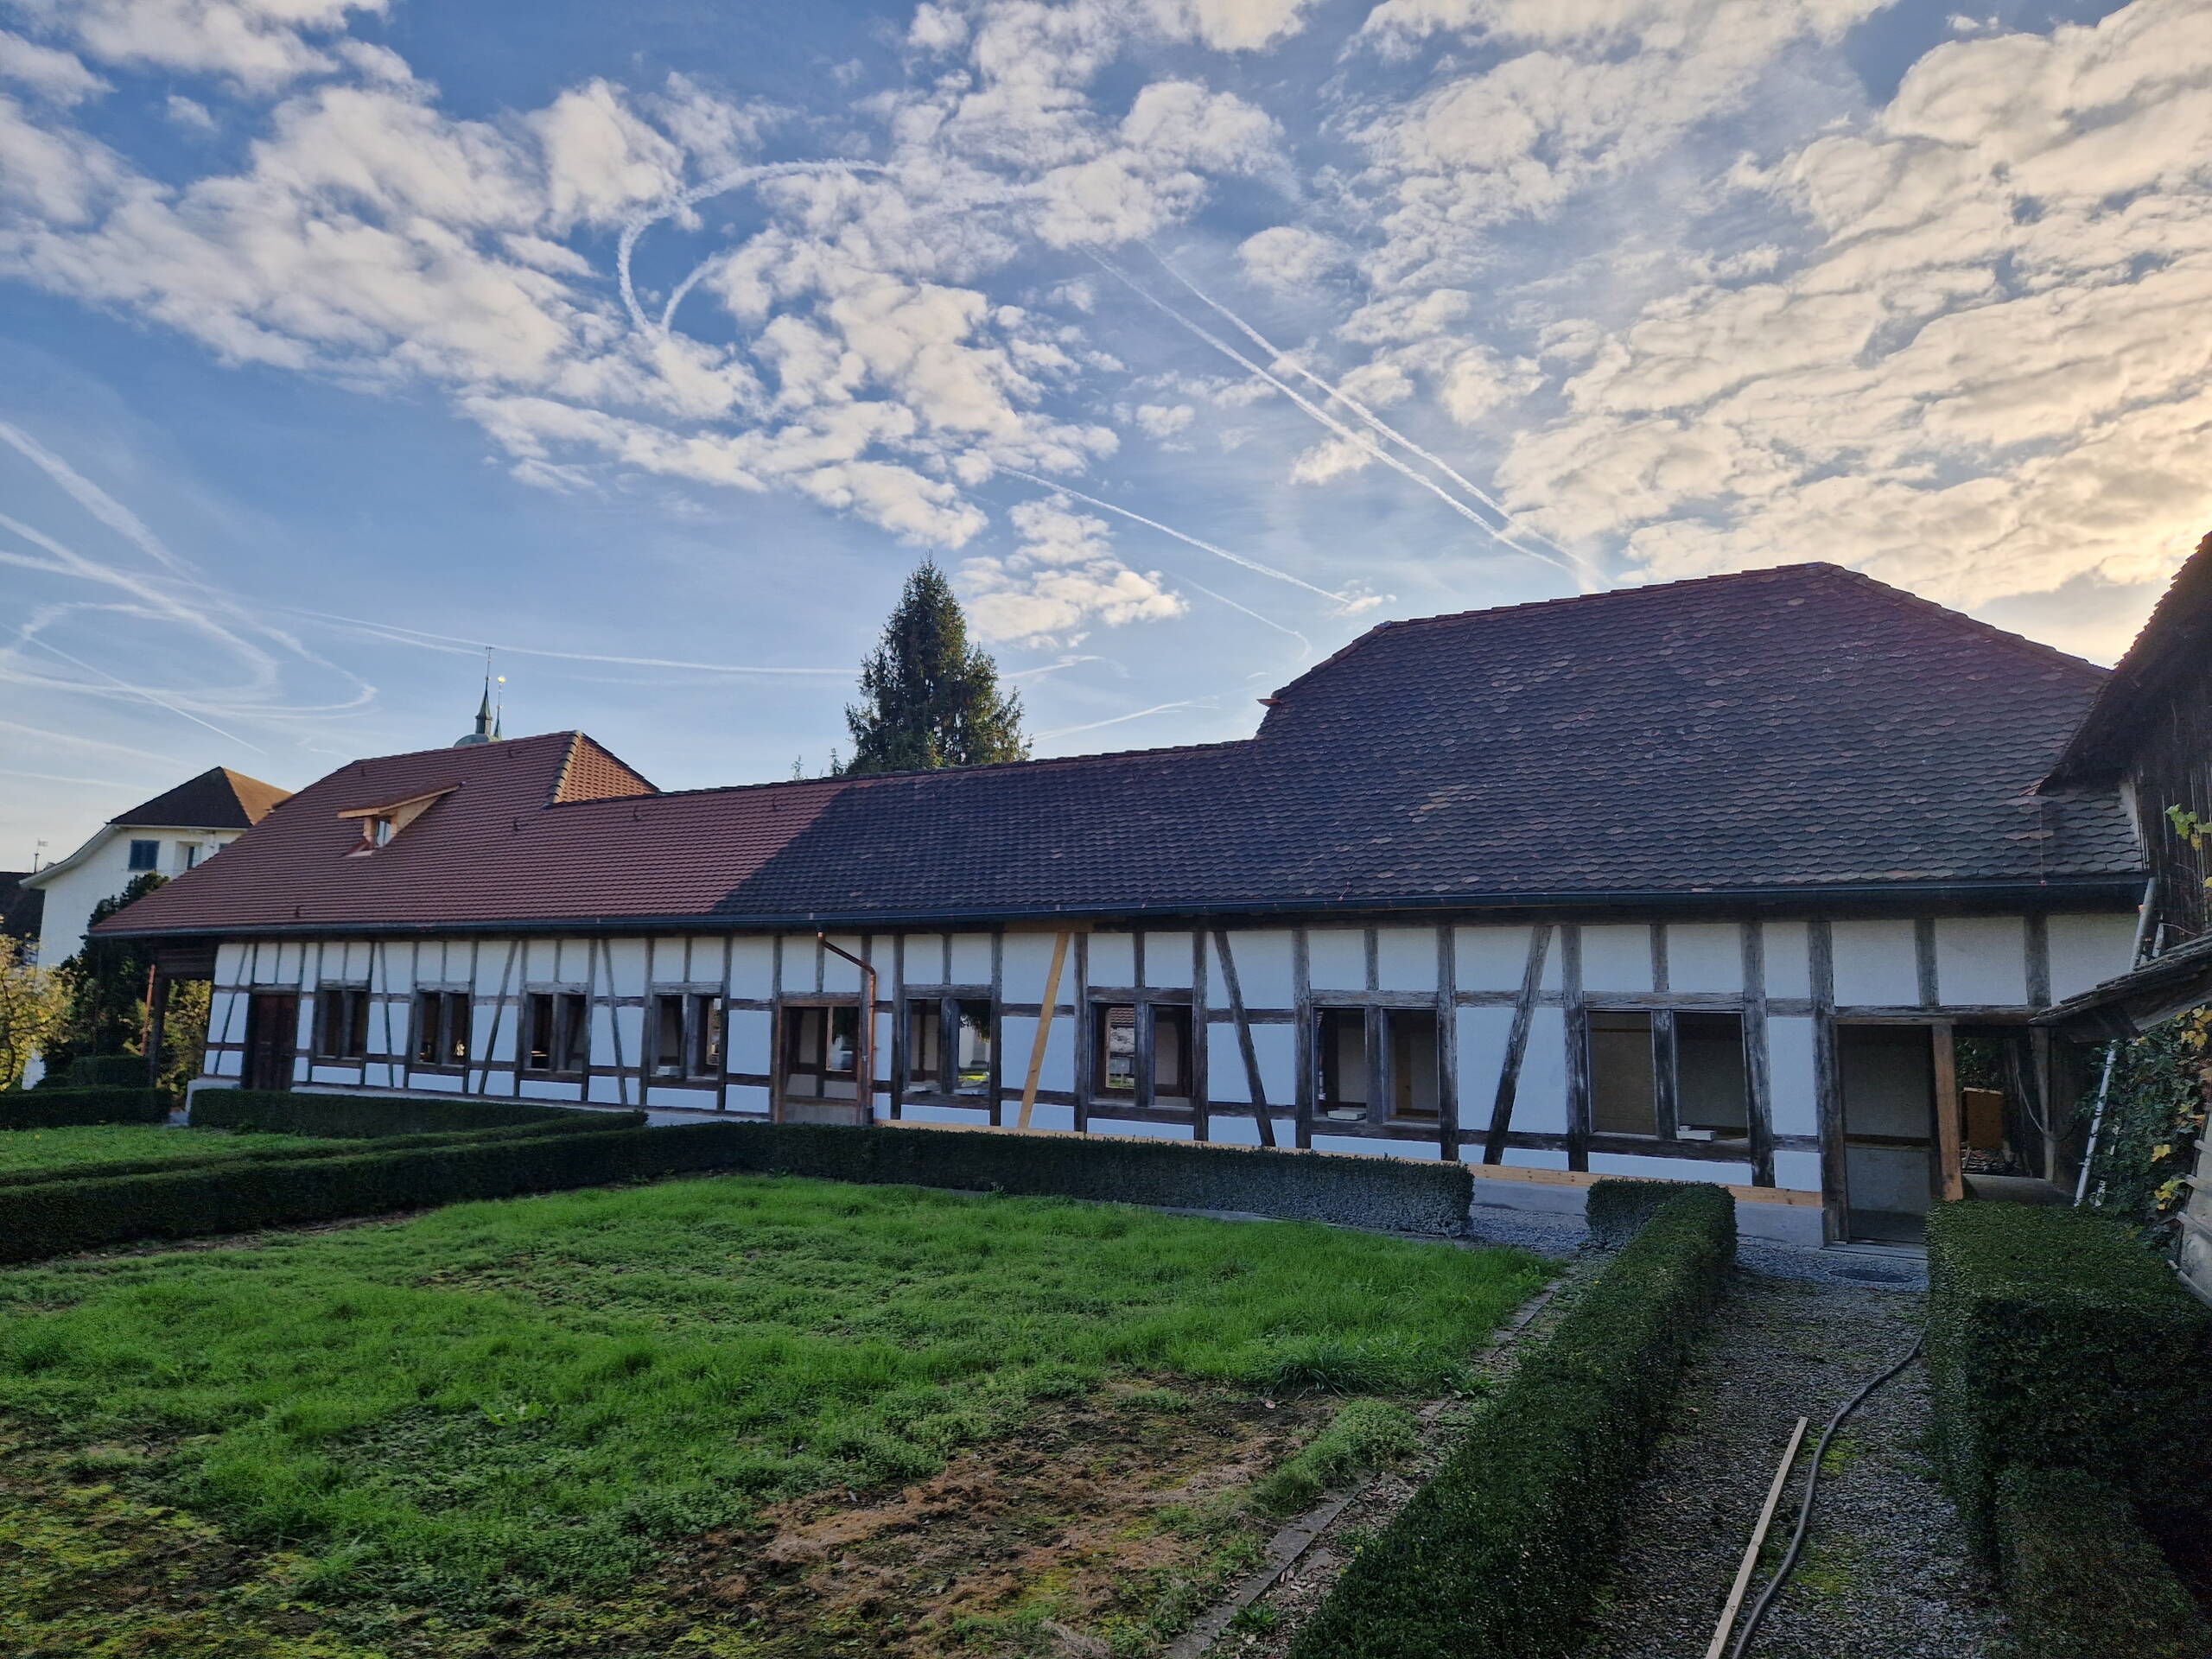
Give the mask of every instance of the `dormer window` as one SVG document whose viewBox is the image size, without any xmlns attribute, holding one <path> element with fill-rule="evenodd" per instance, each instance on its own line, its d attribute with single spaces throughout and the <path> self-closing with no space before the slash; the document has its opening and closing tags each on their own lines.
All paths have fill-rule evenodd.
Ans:
<svg viewBox="0 0 2212 1659">
<path fill-rule="evenodd" d="M 452 792 L 457 785 L 429 791 L 387 804 L 341 810 L 337 817 L 360 822 L 361 841 L 348 855 L 365 856 L 388 846 L 414 822 L 445 795 Z"/>
</svg>

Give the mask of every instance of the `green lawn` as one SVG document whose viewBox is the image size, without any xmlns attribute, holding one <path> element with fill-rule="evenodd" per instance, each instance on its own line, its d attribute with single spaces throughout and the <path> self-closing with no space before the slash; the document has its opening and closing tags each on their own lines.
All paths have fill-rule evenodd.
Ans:
<svg viewBox="0 0 2212 1659">
<path fill-rule="evenodd" d="M 0 1274 L 0 1421 L 16 1425 L 20 1530 L 92 1484 L 98 1504 L 173 1505 L 283 1566 L 283 1599 L 328 1611 L 380 1607 L 382 1651 L 475 1654 L 474 1637 L 424 1637 L 425 1628 L 475 1630 L 547 1594 L 620 1602 L 674 1550 L 708 1538 L 766 1543 L 808 1496 L 893 1491 L 1055 1426 L 1104 1445 L 1166 1446 L 1150 1429 L 1068 1426 L 1101 1399 L 1214 1413 L 1220 1444 L 1262 1444 L 1278 1406 L 1324 1393 L 1417 1399 L 1452 1391 L 1472 1349 L 1545 1275 L 1532 1257 L 1385 1239 L 1305 1224 L 1220 1223 L 1073 1203 L 736 1177 L 455 1206 L 411 1220 L 235 1247 Z M 197 1647 L 171 1637 L 175 1654 L 353 1654 L 346 1646 L 284 1647 L 273 1634 L 260 1647 Z M 0 1565 L 0 1617 L 60 1618 L 20 1578 L 14 1605 Z M 833 1645 L 703 1647 L 692 1630 L 683 1651 L 790 1655 L 871 1650 Z M 56 1655 L 113 1632 L 53 1622 Z M 1199 1443 L 1184 1418 L 1180 1456 Z"/>
<path fill-rule="evenodd" d="M 0 1131 L 0 1175 L 85 1164 L 200 1158 L 233 1149 L 329 1146 L 330 1142 L 303 1136 L 272 1135 L 237 1135 L 220 1130 L 115 1124 Z"/>
</svg>

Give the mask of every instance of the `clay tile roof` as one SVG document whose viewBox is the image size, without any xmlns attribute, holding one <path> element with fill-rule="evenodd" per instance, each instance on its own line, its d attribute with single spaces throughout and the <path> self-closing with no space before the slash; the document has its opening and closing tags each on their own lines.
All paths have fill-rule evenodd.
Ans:
<svg viewBox="0 0 2212 1659">
<path fill-rule="evenodd" d="M 2139 879 L 2140 854 L 2113 795 L 2032 793 L 2107 677 L 2104 671 L 1834 566 L 1802 565 L 1380 626 L 1285 689 L 1255 738 L 1240 742 L 944 771 L 661 793 L 575 733 L 359 762 L 309 787 L 265 828 L 107 925 L 118 932 L 675 919 L 807 926 L 964 917 L 1399 904 L 1495 905 L 1942 883 L 2011 887 Z M 378 854 L 347 860 L 359 830 L 334 814 L 451 785 L 454 791 Z M 600 798 L 570 798 L 590 778 Z"/>
<path fill-rule="evenodd" d="M 111 823 L 217 830 L 245 830 L 258 823 L 275 806 L 289 798 L 291 792 L 231 769 L 213 767 L 110 820 Z"/>
</svg>

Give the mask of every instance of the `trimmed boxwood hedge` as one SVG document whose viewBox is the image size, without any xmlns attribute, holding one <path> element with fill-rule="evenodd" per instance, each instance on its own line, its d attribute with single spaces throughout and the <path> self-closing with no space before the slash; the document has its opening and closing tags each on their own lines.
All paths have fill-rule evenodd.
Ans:
<svg viewBox="0 0 2212 1659">
<path fill-rule="evenodd" d="M 598 1115 L 577 1107 L 464 1097 L 348 1096 L 311 1092 L 220 1089 L 199 1090 L 191 1096 L 189 1121 L 200 1127 L 346 1139 L 368 1139 L 429 1133 L 445 1133 L 535 1122 L 579 1123 Z"/>
<path fill-rule="evenodd" d="M 153 1088 L 104 1088 L 37 1090 L 0 1092 L 0 1130 L 56 1128 L 119 1123 L 159 1123 L 166 1122 L 170 1107 L 167 1092 Z"/>
<path fill-rule="evenodd" d="M 127 1160 L 49 1166 L 0 1173 L 0 1190 L 67 1180 L 84 1180 L 245 1163 L 252 1164 L 359 1154 L 363 1149 L 358 1142 L 334 1139 L 308 1145 L 262 1145 L 257 1136 L 202 1135 L 198 1138 L 210 1148 L 203 1157 Z M 607 1122 L 553 1122 L 378 1139 L 376 1150 L 391 1151 L 526 1137 L 645 1126 L 645 1112 L 607 1114 Z M 179 1129 L 180 1137 L 194 1135 L 191 1129 Z"/>
<path fill-rule="evenodd" d="M 1586 1215 L 1592 1243 L 1600 1248 L 1616 1250 L 1631 1241 L 1661 1206 L 1678 1194 L 1707 1184 L 1649 1179 L 1610 1178 L 1593 1181 L 1586 1190 Z"/>
<path fill-rule="evenodd" d="M 1725 1283 L 1736 1243 L 1734 1203 L 1722 1188 L 1699 1185 L 1671 1196 L 1592 1281 L 1542 1348 L 1529 1356 L 1494 1402 L 1480 1414 L 1437 1475 L 1352 1562 L 1291 1649 L 1294 1659 L 1548 1659 L 1572 1652 L 1611 1554 L 1628 1497 L 1647 1464 L 1687 1354 Z"/>
<path fill-rule="evenodd" d="M 1945 1482 L 1981 1547 L 1992 1548 L 1991 1509 L 2001 1465 L 2080 1468 L 2128 1488 L 2141 1502 L 2181 1500 L 2212 1477 L 2205 1425 L 2212 1421 L 2212 1311 L 2197 1303 L 2123 1224 L 2070 1209 L 1970 1201 L 1938 1205 L 1929 1217 L 1927 1354 L 1933 1392 L 1935 1446 Z"/>
<path fill-rule="evenodd" d="M 701 1124 L 656 1129 L 625 1128 L 568 1135 L 509 1135 L 398 1150 L 374 1145 L 325 1157 L 234 1162 L 118 1177 L 48 1182 L 10 1190 L 0 1209 L 0 1261 L 20 1262 L 134 1239 L 204 1236 L 721 1167 L 729 1164 L 734 1125 Z"/>
<path fill-rule="evenodd" d="M 1473 1178 L 1461 1164 L 1230 1147 L 1186 1141 L 1128 1140 L 1052 1135 L 803 1124 L 733 1125 L 741 1137 L 734 1167 L 862 1183 L 905 1184 L 1252 1214 L 1411 1233 L 1456 1236 L 1466 1229 Z"/>
<path fill-rule="evenodd" d="M 2015 1465 L 1998 1476 L 1992 1511 L 1999 1570 L 2020 1655 L 2025 1659 L 2202 1659 L 2212 1653 L 2212 1632 L 2153 1541 L 2145 1532 L 2126 1493 L 2105 1480 L 2075 1469 L 2033 1469 Z"/>
</svg>

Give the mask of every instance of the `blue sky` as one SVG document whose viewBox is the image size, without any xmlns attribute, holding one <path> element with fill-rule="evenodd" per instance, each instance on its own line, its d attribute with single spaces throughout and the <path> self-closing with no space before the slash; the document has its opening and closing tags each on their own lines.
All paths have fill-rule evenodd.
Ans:
<svg viewBox="0 0 2212 1659">
<path fill-rule="evenodd" d="M 584 727 L 668 787 L 759 779 L 827 760 L 856 664 L 916 559 L 938 558 L 1027 701 L 1040 754 L 1230 738 L 1250 731 L 1262 696 L 1376 621 L 1815 557 L 1843 562 L 2059 645 L 2109 660 L 2211 517 L 2212 0 L 1945 7 L 1846 0 L 992 0 L 914 5 L 427 4 L 408 0 L 0 0 L 0 868 L 61 854 L 102 818 L 214 763 L 296 787 L 351 756 L 437 745 L 464 730 L 488 642 L 506 676 L 510 730 Z"/>
</svg>

